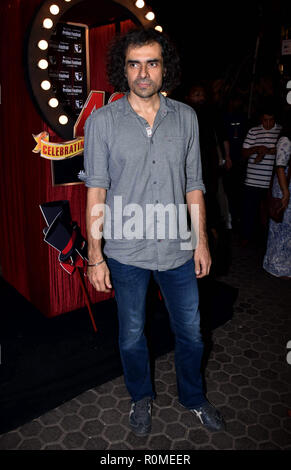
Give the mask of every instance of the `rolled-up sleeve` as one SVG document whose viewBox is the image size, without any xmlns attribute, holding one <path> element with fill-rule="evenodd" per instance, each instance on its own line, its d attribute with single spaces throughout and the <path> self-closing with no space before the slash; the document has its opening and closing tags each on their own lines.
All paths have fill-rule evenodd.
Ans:
<svg viewBox="0 0 291 470">
<path fill-rule="evenodd" d="M 191 110 L 191 137 L 189 142 L 188 151 L 186 159 L 186 193 L 195 190 L 202 190 L 204 194 L 206 192 L 202 177 L 202 170 L 200 149 L 199 138 L 199 130 L 197 117 L 195 112 Z"/>
<path fill-rule="evenodd" d="M 249 149 L 251 147 L 256 145 L 256 138 L 254 134 L 253 133 L 252 129 L 250 129 L 247 134 L 244 140 L 242 148 L 243 147 L 245 149 Z"/>
<path fill-rule="evenodd" d="M 108 168 L 109 154 L 108 147 L 103 137 L 106 135 L 106 124 L 104 114 L 96 112 L 94 112 L 87 120 L 85 124 L 84 131 L 84 171 L 80 172 L 78 176 L 80 180 L 84 181 L 87 187 L 99 187 L 109 189 L 110 185 L 110 180 Z"/>
</svg>

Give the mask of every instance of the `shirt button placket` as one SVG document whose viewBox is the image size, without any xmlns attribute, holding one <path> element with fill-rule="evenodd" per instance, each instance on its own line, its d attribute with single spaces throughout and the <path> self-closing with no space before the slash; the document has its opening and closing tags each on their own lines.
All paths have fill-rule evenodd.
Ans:
<svg viewBox="0 0 291 470">
<path fill-rule="evenodd" d="M 152 159 L 152 174 L 153 178 L 156 178 L 156 174 L 153 172 L 156 172 L 156 161 L 153 157 L 152 155 L 153 141 L 152 136 L 150 139 L 150 156 Z M 158 196 L 158 183 L 156 179 L 154 179 L 153 184 L 153 189 L 154 203 L 157 204 L 159 203 Z M 159 252 L 159 244 L 157 244 L 157 268 L 158 270 L 159 262 L 159 257 L 160 259 Z M 158 239 L 157 242 L 158 242 L 162 241 Z"/>
</svg>

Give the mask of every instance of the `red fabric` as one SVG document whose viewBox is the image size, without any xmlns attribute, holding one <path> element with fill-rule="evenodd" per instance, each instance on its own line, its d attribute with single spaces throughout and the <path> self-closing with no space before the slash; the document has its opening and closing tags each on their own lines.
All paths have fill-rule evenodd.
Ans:
<svg viewBox="0 0 291 470">
<path fill-rule="evenodd" d="M 43 162 L 31 152 L 34 143 L 32 135 L 42 129 L 42 121 L 35 109 L 28 94 L 24 79 L 24 72 L 22 62 L 23 42 L 25 30 L 30 20 L 34 10 L 39 4 L 41 0 L 33 0 L 29 3 L 22 1 L 1 2 L 1 18 L 5 18 L 0 29 L 0 36 L 1 52 L 0 56 L 1 78 L 1 94 L 2 102 L 0 106 L 1 137 L 0 142 L 2 184 L 0 186 L 0 216 L 2 228 L 0 232 L 1 260 L 1 265 L 4 278 L 14 286 L 28 299 L 34 297 L 38 304 L 42 295 L 43 302 L 48 301 L 47 288 L 41 293 L 36 291 L 36 286 L 48 284 L 48 272 L 39 266 L 45 266 L 47 257 L 40 241 L 42 226 L 37 205 L 44 197 L 47 162 Z"/>
<path fill-rule="evenodd" d="M 106 91 L 111 94 L 114 90 L 112 86 L 108 82 L 106 72 L 106 60 L 107 48 L 109 43 L 115 35 L 115 25 L 114 24 L 110 25 L 107 25 L 96 28 L 91 29 L 89 32 L 89 40 L 90 48 L 89 46 L 90 60 L 90 89 L 98 91 Z"/>
<path fill-rule="evenodd" d="M 65 255 L 71 250 L 76 239 L 76 233 L 77 232 L 73 231 L 72 236 L 67 245 L 62 251 L 62 254 Z"/>
<path fill-rule="evenodd" d="M 72 219 L 80 225 L 82 234 L 86 237 L 85 222 L 86 190 L 83 184 L 57 187 L 52 187 L 51 162 L 31 152 L 35 145 L 32 135 L 47 129 L 52 141 L 60 140 L 44 123 L 36 110 L 26 86 L 22 60 L 25 33 L 36 9 L 43 0 L 11 0 L 7 2 L 0 2 L 1 16 L 4 20 L 0 30 L 1 53 L 0 57 L 2 102 L 0 106 L 1 136 L 0 142 L 2 183 L 0 187 L 0 216 L 2 227 L 0 231 L 0 261 L 4 278 L 47 316 L 53 316 L 79 308 L 85 305 L 84 295 L 77 275 L 70 275 L 62 269 L 58 260 L 58 252 L 43 241 L 44 220 L 39 207 L 41 203 L 57 200 L 69 199 Z M 105 50 L 108 42 L 114 34 L 115 30 L 113 24 L 90 31 L 90 49 L 91 89 L 97 89 L 113 92 L 112 88 L 107 83 L 105 71 Z M 113 294 L 98 294 L 85 280 L 92 303 L 110 298 Z M 130 26 L 124 22 L 123 28 Z"/>
<path fill-rule="evenodd" d="M 135 23 L 131 20 L 130 19 L 128 20 L 122 21 L 120 24 L 120 30 L 121 34 L 124 34 L 130 30 L 136 28 L 136 27 Z"/>
<path fill-rule="evenodd" d="M 90 60 L 90 90 L 105 91 L 112 93 L 120 90 L 114 90 L 107 80 L 106 67 L 105 68 L 108 45 L 115 35 L 115 24 L 111 24 L 91 29 L 89 32 L 89 40 L 90 48 L 89 46 Z M 135 24 L 130 20 L 125 20 L 120 23 L 120 31 L 122 34 L 135 27 Z"/>
</svg>

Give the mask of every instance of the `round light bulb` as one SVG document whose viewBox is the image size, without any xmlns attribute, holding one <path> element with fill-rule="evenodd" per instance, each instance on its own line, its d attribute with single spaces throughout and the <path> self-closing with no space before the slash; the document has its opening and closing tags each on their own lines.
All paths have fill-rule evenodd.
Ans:
<svg viewBox="0 0 291 470">
<path fill-rule="evenodd" d="M 150 21 L 151 21 L 155 18 L 155 14 L 151 11 L 149 12 L 145 15 L 145 17 L 146 19 Z"/>
<path fill-rule="evenodd" d="M 38 43 L 38 45 L 39 49 L 44 50 L 46 50 L 48 47 L 48 42 L 45 40 L 40 40 Z"/>
<path fill-rule="evenodd" d="M 43 27 L 47 29 L 51 29 L 53 26 L 53 21 L 49 18 L 45 18 L 43 21 Z"/>
<path fill-rule="evenodd" d="M 41 88 L 46 91 L 47 90 L 49 90 L 51 86 L 51 83 L 47 80 L 45 80 L 41 82 Z"/>
<path fill-rule="evenodd" d="M 48 61 L 44 59 L 40 59 L 42 60 L 39 60 L 38 65 L 39 68 L 43 70 L 47 69 L 48 65 Z"/>
<path fill-rule="evenodd" d="M 51 14 L 56 15 L 58 14 L 60 10 L 58 6 L 59 5 L 54 4 L 50 6 L 50 10 Z"/>
<path fill-rule="evenodd" d="M 47 80 L 43 80 L 41 83 L 41 88 L 46 91 L 50 89 L 51 85 L 51 83 Z"/>
<path fill-rule="evenodd" d="M 155 28 L 155 30 L 159 31 L 157 32 L 162 32 L 163 30 L 163 28 L 159 25 L 158 24 Z"/>
<path fill-rule="evenodd" d="M 59 120 L 60 124 L 64 125 L 68 123 L 68 117 L 65 115 L 61 115 L 59 118 Z"/>
<path fill-rule="evenodd" d="M 138 0 L 135 2 L 135 6 L 138 8 L 143 8 L 145 4 L 144 0 Z"/>
<path fill-rule="evenodd" d="M 56 108 L 59 104 L 58 100 L 55 98 L 51 98 L 48 103 L 50 107 L 51 106 L 52 108 Z"/>
</svg>

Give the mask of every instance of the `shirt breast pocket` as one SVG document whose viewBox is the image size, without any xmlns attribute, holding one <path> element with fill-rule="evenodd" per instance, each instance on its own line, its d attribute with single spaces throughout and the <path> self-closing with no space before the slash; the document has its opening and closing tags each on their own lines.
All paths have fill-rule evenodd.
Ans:
<svg viewBox="0 0 291 470">
<path fill-rule="evenodd" d="M 185 136 L 178 136 L 172 135 L 174 136 L 165 136 L 164 140 L 164 144 L 165 151 L 164 153 L 166 160 L 175 165 L 184 165 L 187 151 L 187 140 Z"/>
</svg>

